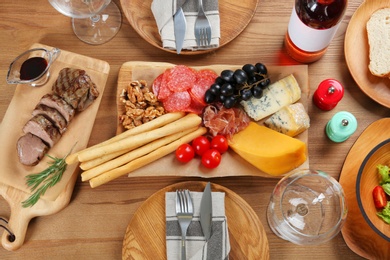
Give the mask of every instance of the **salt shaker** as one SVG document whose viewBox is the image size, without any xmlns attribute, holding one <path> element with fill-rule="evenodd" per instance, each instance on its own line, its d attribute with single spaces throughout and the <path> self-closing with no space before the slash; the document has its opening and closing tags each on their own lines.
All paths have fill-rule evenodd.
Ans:
<svg viewBox="0 0 390 260">
<path fill-rule="evenodd" d="M 334 79 L 326 79 L 320 83 L 317 89 L 314 93 L 313 96 L 313 101 L 316 106 L 322 110 L 328 111 L 334 108 L 342 98 L 344 94 L 344 88 L 340 82 Z"/>
<path fill-rule="evenodd" d="M 327 122 L 326 129 L 326 133 L 329 139 L 336 143 L 342 142 L 346 140 L 356 131 L 357 127 L 357 121 L 355 117 L 350 113 L 345 111 L 341 111 L 341 112 L 336 113 L 328 123 Z"/>
</svg>

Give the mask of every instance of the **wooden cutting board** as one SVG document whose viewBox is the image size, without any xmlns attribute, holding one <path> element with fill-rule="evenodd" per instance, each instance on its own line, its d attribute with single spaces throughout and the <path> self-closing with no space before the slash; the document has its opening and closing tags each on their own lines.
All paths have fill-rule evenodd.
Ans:
<svg viewBox="0 0 390 260">
<path fill-rule="evenodd" d="M 207 183 L 205 182 L 182 182 L 167 187 L 154 194 L 145 201 L 137 210 L 128 225 L 123 242 L 122 255 L 122 259 L 166 259 L 166 246 L 165 195 L 166 192 L 176 191 L 178 189 L 188 189 L 192 191 L 203 191 Z M 212 183 L 211 186 L 212 191 L 225 192 L 225 210 L 228 224 L 229 236 L 231 248 L 229 259 L 253 259 L 262 260 L 269 259 L 269 246 L 266 234 L 263 226 L 255 212 L 242 198 L 232 191 L 222 186 Z"/>
<path fill-rule="evenodd" d="M 11 243 L 5 231 L 2 237 L 2 246 L 8 250 L 15 250 L 22 246 L 29 221 L 34 217 L 56 213 L 67 205 L 72 194 L 78 168 L 77 164 L 69 165 L 60 182 L 53 187 L 47 190 L 46 194 L 31 208 L 22 208 L 21 203 L 32 194 L 25 183 L 25 175 L 40 172 L 47 167 L 50 159 L 46 157 L 36 166 L 24 166 L 19 161 L 16 148 L 17 139 L 23 135 L 22 129 L 24 125 L 31 117 L 31 113 L 42 96 L 51 92 L 51 87 L 61 69 L 68 67 L 84 69 L 96 84 L 100 94 L 93 104 L 84 111 L 76 115 L 59 141 L 48 151 L 50 155 L 61 158 L 67 154 L 74 145 L 74 152 L 83 149 L 87 146 L 95 119 L 104 90 L 110 68 L 107 62 L 62 50 L 59 56 L 53 63 L 50 70 L 51 76 L 48 82 L 44 86 L 33 88 L 27 85 L 17 85 L 12 99 L 0 126 L 0 142 L 3 146 L 0 150 L 0 193 L 10 205 L 11 213 L 9 224 L 17 239 Z M 52 49 L 53 47 L 35 43 L 31 48 L 45 48 Z"/>
<path fill-rule="evenodd" d="M 357 254 L 368 259 L 388 259 L 390 252 L 390 243 L 389 243 L 372 229 L 365 220 L 359 208 L 356 197 L 356 178 L 361 164 L 368 153 L 377 145 L 390 137 L 390 118 L 385 118 L 374 122 L 365 129 L 354 144 L 348 154 L 345 161 L 341 172 L 339 181 L 344 190 L 348 209 L 347 219 L 341 232 L 348 247 Z"/>
<path fill-rule="evenodd" d="M 188 163 L 184 164 L 177 162 L 173 153 L 147 165 L 130 173 L 128 177 L 157 176 L 174 176 L 201 177 L 206 178 L 230 176 L 258 176 L 274 178 L 279 176 L 273 176 L 262 172 L 229 149 L 222 157 L 221 164 L 215 169 L 207 169 L 201 166 L 200 160 L 192 160 Z M 120 95 L 132 80 L 146 80 L 150 88 L 154 79 L 168 68 L 175 65 L 170 63 L 133 61 L 135 62 L 127 62 L 123 64 L 119 72 L 117 90 L 117 105 L 118 115 L 123 113 L 124 109 L 123 105 L 119 100 Z M 304 106 L 308 112 L 309 96 L 308 69 L 307 65 L 297 65 L 295 66 L 267 66 L 268 72 L 271 82 L 275 82 L 280 79 L 291 74 L 295 76 L 301 88 L 302 92 L 300 101 Z M 237 65 L 211 65 L 205 66 L 192 67 L 197 70 L 206 68 L 214 70 L 218 74 L 225 69 L 236 69 L 242 67 Z M 296 137 L 308 145 L 308 130 Z M 298 168 L 308 168 L 309 164 L 309 158 L 307 153 L 307 161 Z M 123 132 L 124 130 L 119 121 L 117 127 L 117 133 Z"/>
</svg>

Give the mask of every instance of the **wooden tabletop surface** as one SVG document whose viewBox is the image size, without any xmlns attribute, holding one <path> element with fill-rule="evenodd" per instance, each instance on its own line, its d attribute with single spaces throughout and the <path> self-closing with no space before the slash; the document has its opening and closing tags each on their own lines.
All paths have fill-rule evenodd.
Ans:
<svg viewBox="0 0 390 260">
<path fill-rule="evenodd" d="M 139 36 L 124 17 L 120 31 L 112 41 L 99 46 L 91 46 L 80 41 L 72 32 L 70 18 L 63 16 L 54 9 L 47 0 L 9 0 L 0 2 L 0 120 L 3 118 L 15 89 L 6 83 L 5 79 L 9 63 L 18 55 L 36 42 L 106 61 L 110 64 L 111 68 L 104 94 L 91 136 L 89 145 L 96 144 L 115 135 L 116 127 L 116 83 L 120 66 L 127 61 L 140 61 L 167 62 L 190 65 L 264 63 L 268 65 L 288 65 L 297 64 L 288 57 L 283 46 L 283 40 L 294 1 L 260 0 L 256 13 L 249 25 L 239 36 L 221 49 L 202 55 L 183 56 L 169 53 L 155 48 Z M 125 176 L 95 189 L 90 188 L 89 184 L 77 180 L 69 206 L 56 214 L 33 219 L 29 225 L 24 245 L 13 253 L 0 248 L 0 259 L 121 259 L 123 240 L 128 223 L 137 209 L 146 199 L 159 190 L 174 183 L 191 180 L 203 180 L 199 178 L 170 177 L 162 178 L 129 178 Z M 390 110 L 378 104 L 366 96 L 355 83 L 349 72 L 344 56 L 344 37 L 350 18 L 362 2 L 361 0 L 351 0 L 344 19 L 325 56 L 319 61 L 308 66 L 311 96 L 323 79 L 332 78 L 339 80 L 345 87 L 344 97 L 334 110 L 326 112 L 320 110 L 310 102 L 309 109 L 311 124 L 309 131 L 309 155 L 311 168 L 325 171 L 338 179 L 345 158 L 352 145 L 366 127 L 378 119 L 390 116 Z M 271 259 L 359 259 L 357 255 L 348 248 L 341 234 L 327 243 L 314 247 L 298 246 L 280 239 L 271 232 L 266 220 L 266 210 L 271 192 L 278 180 L 259 177 L 228 177 L 211 179 L 211 181 L 230 189 L 242 197 L 253 208 L 266 230 Z M 344 143 L 333 143 L 325 136 L 324 127 L 335 113 L 343 110 L 350 111 L 358 120 L 358 130 Z M 0 216 L 9 217 L 10 213 L 8 205 L 4 199 L 0 199 Z"/>
</svg>

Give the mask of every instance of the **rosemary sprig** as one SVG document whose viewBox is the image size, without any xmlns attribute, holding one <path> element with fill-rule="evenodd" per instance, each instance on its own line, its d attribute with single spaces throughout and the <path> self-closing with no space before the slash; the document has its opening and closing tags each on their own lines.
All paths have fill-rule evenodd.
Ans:
<svg viewBox="0 0 390 260">
<path fill-rule="evenodd" d="M 39 198 L 45 194 L 47 190 L 57 184 L 61 179 L 67 167 L 65 160 L 68 155 L 69 155 L 71 151 L 62 158 L 53 157 L 47 154 L 45 155 L 52 159 L 52 161 L 48 163 L 51 165 L 40 173 L 31 174 L 26 176 L 26 183 L 33 193 L 29 198 L 22 202 L 22 206 L 25 208 L 30 207 L 34 205 L 38 202 Z"/>
</svg>

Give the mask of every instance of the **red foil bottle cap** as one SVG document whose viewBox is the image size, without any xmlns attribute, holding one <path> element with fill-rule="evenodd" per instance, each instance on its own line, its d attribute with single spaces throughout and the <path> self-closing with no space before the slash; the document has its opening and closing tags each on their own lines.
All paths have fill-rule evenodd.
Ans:
<svg viewBox="0 0 390 260">
<path fill-rule="evenodd" d="M 317 107 L 321 109 L 322 110 L 330 110 L 334 108 L 342 98 L 344 93 L 344 89 L 340 82 L 334 79 L 326 79 L 320 83 L 317 89 L 313 95 L 313 101 Z"/>
</svg>

